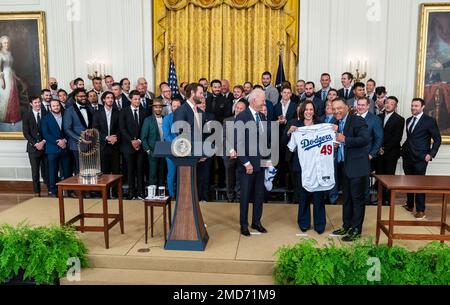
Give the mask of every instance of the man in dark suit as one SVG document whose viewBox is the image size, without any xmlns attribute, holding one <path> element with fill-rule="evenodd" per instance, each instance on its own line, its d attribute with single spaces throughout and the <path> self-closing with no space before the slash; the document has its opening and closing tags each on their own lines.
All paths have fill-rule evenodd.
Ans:
<svg viewBox="0 0 450 305">
<path fill-rule="evenodd" d="M 144 165 L 145 153 L 142 147 L 142 142 L 140 138 L 142 127 L 148 113 L 141 105 L 141 95 L 138 91 L 134 90 L 130 92 L 131 106 L 120 111 L 120 124 L 121 150 L 125 156 L 127 166 L 129 187 L 128 200 L 144 198 Z"/>
<path fill-rule="evenodd" d="M 357 111 L 357 115 L 364 118 L 368 126 L 368 130 L 370 137 L 370 141 L 368 147 L 368 158 L 370 165 L 370 172 L 375 171 L 375 163 L 379 154 L 383 142 L 384 134 L 383 127 L 381 119 L 373 113 L 369 112 L 371 99 L 364 97 L 358 100 L 356 109 Z M 366 202 L 370 202 L 370 182 L 368 178 L 366 185 Z"/>
<path fill-rule="evenodd" d="M 223 125 L 223 149 L 222 153 L 224 161 L 226 172 L 226 180 L 227 196 L 228 202 L 234 202 L 235 200 L 240 201 L 240 186 L 238 174 L 237 170 L 238 164 L 237 156 L 234 149 L 234 143 L 232 140 L 232 136 L 234 132 L 234 122 L 237 116 L 247 108 L 246 104 L 243 100 L 236 103 L 235 108 L 234 116 L 225 119 Z"/>
<path fill-rule="evenodd" d="M 79 157 L 78 146 L 80 134 L 87 129 L 91 128 L 93 119 L 91 110 L 87 106 L 86 98 L 87 98 L 85 89 L 76 89 L 74 93 L 74 98 L 76 102 L 73 107 L 71 107 L 65 111 L 64 116 L 64 131 L 67 136 L 69 140 L 69 148 L 73 155 L 75 160 L 75 174 L 79 174 Z"/>
<path fill-rule="evenodd" d="M 353 74 L 349 72 L 346 72 L 342 74 L 341 78 L 341 82 L 343 86 L 343 88 L 338 91 L 338 95 L 346 100 L 346 101 L 350 99 L 354 98 L 354 93 L 352 89 L 352 85 L 354 78 Z"/>
<path fill-rule="evenodd" d="M 356 82 L 353 87 L 353 89 L 354 97 L 350 99 L 347 100 L 347 103 L 350 108 L 351 111 L 357 111 L 357 106 L 360 99 L 366 98 L 365 84 L 361 82 Z M 374 106 L 374 102 L 373 101 L 369 99 L 369 112 L 375 114 Z"/>
<path fill-rule="evenodd" d="M 48 89 L 43 89 L 41 92 L 41 111 L 42 117 L 44 117 L 51 112 L 50 105 L 50 103 L 52 99 L 52 95 L 50 90 Z"/>
<path fill-rule="evenodd" d="M 205 78 L 200 78 L 198 83 L 203 87 L 204 91 L 203 90 L 203 94 L 206 100 L 207 99 L 212 95 L 208 90 L 209 86 L 209 83 L 207 79 Z"/>
<path fill-rule="evenodd" d="M 86 105 L 92 114 L 102 109 L 103 109 L 103 105 L 99 102 L 99 98 L 101 101 L 101 97 L 103 93 L 98 97 L 97 93 L 94 91 L 89 91 L 87 94 L 88 103 Z"/>
<path fill-rule="evenodd" d="M 64 126 L 61 110 L 61 106 L 59 100 L 52 100 L 50 104 L 51 106 L 51 113 L 44 117 L 41 123 L 42 135 L 46 142 L 45 146 L 45 150 L 48 160 L 49 182 L 49 190 L 53 197 L 57 197 L 57 190 L 56 185 L 58 178 L 58 174 L 60 163 L 62 167 L 63 179 L 67 179 L 71 176 L 68 146 L 68 142 L 64 130 Z"/>
<path fill-rule="evenodd" d="M 33 190 L 36 197 L 40 197 L 41 190 L 40 183 L 40 170 L 45 184 L 48 185 L 48 177 L 45 154 L 45 140 L 42 136 L 41 131 L 41 123 L 42 117 L 41 102 L 39 96 L 30 96 L 29 101 L 30 101 L 31 109 L 23 116 L 23 134 L 27 142 L 27 151 L 30 162 L 32 175 L 33 186 Z"/>
<path fill-rule="evenodd" d="M 118 110 L 120 111 L 124 108 L 128 108 L 131 104 L 127 96 L 124 94 L 122 89 L 120 83 L 114 83 L 112 86 L 112 92 L 114 95 L 114 100 L 113 107 Z"/>
<path fill-rule="evenodd" d="M 280 140 L 288 122 L 293 119 L 297 118 L 297 110 L 298 104 L 292 101 L 292 92 L 290 87 L 282 87 L 281 92 L 282 100 L 274 106 L 274 116 L 278 123 L 279 127 L 279 134 Z M 289 166 L 286 160 L 286 153 L 287 149 L 285 144 L 284 146 L 280 141 L 279 148 L 280 161 L 277 166 L 277 170 L 276 181 L 274 182 L 278 187 L 283 188 L 287 186 L 286 176 L 289 172 Z"/>
<path fill-rule="evenodd" d="M 325 102 L 323 101 L 319 98 L 315 96 L 315 83 L 310 81 L 306 83 L 305 88 L 305 99 L 300 102 L 302 102 L 305 100 L 309 100 L 313 102 L 314 104 L 315 109 L 316 113 L 315 112 L 316 117 L 321 117 L 325 112 L 324 110 L 325 106 Z"/>
<path fill-rule="evenodd" d="M 140 94 L 140 105 L 145 111 L 147 113 L 150 115 L 151 115 L 152 109 L 152 99 L 151 99 L 146 96 L 147 92 L 145 88 L 146 88 L 143 84 L 139 84 L 136 89 Z M 131 101 L 131 96 L 130 99 Z"/>
<path fill-rule="evenodd" d="M 263 193 L 265 171 L 261 163 L 262 158 L 267 156 L 262 156 L 262 145 L 259 140 L 263 137 L 267 137 L 267 143 L 270 143 L 270 129 L 266 123 L 264 115 L 259 112 L 265 102 L 265 93 L 260 89 L 256 89 L 249 95 L 249 107 L 238 115 L 235 122 L 244 124 L 248 123 L 253 124 L 253 128 L 246 128 L 245 131 L 239 132 L 235 131 L 235 149 L 240 163 L 239 169 L 241 189 L 240 208 L 240 218 L 241 234 L 245 236 L 250 236 L 248 225 L 248 206 L 251 199 L 253 199 L 253 214 L 251 227 L 261 233 L 268 233 L 261 223 L 261 219 L 263 210 L 264 192 Z"/>
<path fill-rule="evenodd" d="M 327 97 L 330 90 L 332 89 L 330 85 L 331 83 L 331 77 L 329 73 L 323 73 L 320 80 L 322 88 L 318 91 L 317 91 L 315 95 L 316 97 L 321 99 L 324 103 L 327 101 Z"/>
<path fill-rule="evenodd" d="M 228 102 L 228 103 L 232 105 L 234 98 L 233 92 L 230 91 L 230 83 L 228 80 L 224 79 L 225 80 L 221 80 L 222 87 L 221 90 L 222 95 L 225 97 Z"/>
<path fill-rule="evenodd" d="M 369 79 L 366 83 L 366 97 L 368 97 L 374 104 L 377 99 L 376 88 L 376 84 L 375 80 L 371 79 Z"/>
<path fill-rule="evenodd" d="M 394 96 L 390 96 L 386 101 L 384 107 L 385 111 L 379 115 L 380 118 L 383 123 L 385 138 L 384 136 L 383 144 L 380 150 L 380 155 L 376 163 L 376 173 L 380 175 L 395 175 L 398 161 L 400 157 L 401 145 L 405 123 L 405 119 L 395 112 L 398 105 L 398 99 Z M 383 203 L 390 203 L 390 198 L 388 190 L 383 189 Z"/>
<path fill-rule="evenodd" d="M 411 106 L 411 111 L 413 116 L 407 119 L 406 123 L 407 133 L 407 138 L 402 147 L 403 167 L 405 175 L 426 175 L 427 166 L 437 154 L 442 141 L 439 128 L 435 119 L 424 114 L 425 102 L 422 98 L 413 98 Z M 426 218 L 425 213 L 425 194 L 407 194 L 407 204 L 403 207 L 412 213 L 415 204 L 416 208 L 415 219 L 422 220 Z M 434 141 L 431 147 L 431 140 Z"/>
<path fill-rule="evenodd" d="M 202 96 L 204 95 L 203 86 L 197 83 L 192 83 L 186 86 L 186 101 L 174 114 L 173 125 L 174 123 L 175 133 L 187 137 L 192 142 L 192 153 L 198 155 L 203 155 L 203 140 L 202 129 L 206 121 L 204 113 L 202 110 L 197 108 L 197 105 L 201 103 Z"/>
<path fill-rule="evenodd" d="M 338 170 L 340 174 L 344 199 L 343 214 L 343 227 L 333 232 L 332 236 L 343 236 L 342 241 L 350 242 L 355 240 L 360 237 L 362 230 L 364 220 L 366 199 L 365 190 L 369 172 L 369 161 L 367 155 L 370 138 L 367 124 L 363 118 L 359 116 L 349 113 L 349 108 L 346 102 L 343 98 L 336 98 L 333 103 L 333 111 L 335 116 L 338 121 L 336 141 L 340 143 L 338 147 Z"/>
<path fill-rule="evenodd" d="M 119 110 L 113 107 L 114 101 L 114 95 L 110 92 L 105 92 L 101 97 L 104 107 L 96 112 L 93 117 L 93 127 L 99 131 L 100 136 L 101 168 L 103 174 L 120 174 L 120 156 L 119 135 L 120 131 L 119 118 Z"/>
<path fill-rule="evenodd" d="M 64 132 L 67 136 L 69 140 L 69 148 L 73 155 L 75 162 L 75 174 L 78 175 L 80 168 L 80 163 L 78 152 L 78 143 L 80 138 L 80 134 L 87 129 L 91 128 L 92 124 L 92 114 L 91 110 L 87 107 L 86 96 L 86 91 L 83 89 L 76 89 L 74 93 L 74 98 L 76 102 L 74 106 L 67 109 L 64 113 Z"/>
<path fill-rule="evenodd" d="M 230 101 L 222 95 L 222 85 L 220 80 L 213 80 L 211 83 L 212 91 L 212 95 L 206 99 L 206 112 L 213 114 L 215 120 L 222 124 L 224 119 L 232 115 L 232 102 Z M 212 168 L 213 172 L 211 174 L 211 185 L 215 184 L 215 173 L 219 174 L 217 184 L 219 188 L 225 187 L 225 168 L 221 157 L 214 156 L 212 159 Z"/>
</svg>

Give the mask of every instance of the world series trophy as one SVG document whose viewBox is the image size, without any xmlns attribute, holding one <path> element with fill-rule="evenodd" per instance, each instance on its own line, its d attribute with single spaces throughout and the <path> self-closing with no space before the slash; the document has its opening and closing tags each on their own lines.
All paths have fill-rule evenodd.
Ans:
<svg viewBox="0 0 450 305">
<path fill-rule="evenodd" d="M 100 148 L 99 133 L 97 129 L 88 129 L 81 133 L 78 145 L 79 155 L 79 165 L 80 169 L 79 178 L 79 182 L 83 184 L 97 184 L 98 178 L 102 175 L 100 161 Z"/>
</svg>

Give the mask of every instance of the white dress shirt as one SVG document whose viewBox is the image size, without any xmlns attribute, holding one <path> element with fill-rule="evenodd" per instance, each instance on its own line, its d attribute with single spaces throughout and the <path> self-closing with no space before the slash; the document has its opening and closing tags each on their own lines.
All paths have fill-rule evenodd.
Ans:
<svg viewBox="0 0 450 305">
<path fill-rule="evenodd" d="M 106 106 L 105 109 L 105 110 L 107 122 L 108 136 L 112 135 L 111 134 L 111 123 L 112 111 L 112 107 L 109 111 Z"/>
<path fill-rule="evenodd" d="M 88 107 L 85 105 L 81 105 L 77 103 L 76 104 L 82 115 L 85 121 L 87 127 L 88 125 L 89 127 L 89 120 L 87 110 L 87 108 L 81 109 L 80 110 L 81 106 L 83 106 Z"/>
<path fill-rule="evenodd" d="M 282 105 L 282 113 L 283 117 L 286 117 L 287 112 L 289 108 L 289 106 L 291 102 L 291 100 L 290 100 L 286 102 L 285 103 L 282 99 L 281 103 Z"/>
</svg>

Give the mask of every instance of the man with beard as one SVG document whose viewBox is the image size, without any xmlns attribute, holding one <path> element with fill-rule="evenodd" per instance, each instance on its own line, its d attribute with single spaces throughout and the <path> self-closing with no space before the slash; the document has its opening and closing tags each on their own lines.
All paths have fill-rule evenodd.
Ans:
<svg viewBox="0 0 450 305">
<path fill-rule="evenodd" d="M 53 99 L 58 99 L 58 82 L 55 77 L 50 77 L 48 83 L 49 87 L 51 90 L 51 94 Z"/>
<path fill-rule="evenodd" d="M 305 100 L 309 100 L 313 102 L 315 107 L 316 113 L 316 117 L 320 117 L 324 115 L 325 111 L 325 103 L 319 98 L 315 96 L 315 83 L 310 81 L 305 84 L 305 99 L 300 102 L 302 102 Z"/>
<path fill-rule="evenodd" d="M 83 89 L 75 89 L 74 96 L 75 102 L 74 106 L 66 110 L 64 117 L 64 133 L 68 136 L 69 142 L 69 148 L 73 155 L 75 160 L 75 174 L 79 174 L 79 157 L 78 146 L 80 134 L 87 129 L 90 129 L 92 125 L 92 111 L 87 107 L 86 97 L 87 99 L 86 91 Z"/>
<path fill-rule="evenodd" d="M 262 74 L 262 79 L 261 79 L 266 95 L 266 99 L 272 102 L 273 106 L 274 106 L 278 103 L 279 99 L 279 93 L 277 89 L 273 86 L 271 82 L 272 80 L 272 76 L 270 72 L 267 71 Z"/>
<path fill-rule="evenodd" d="M 50 102 L 52 99 L 52 95 L 50 90 L 48 89 L 43 89 L 41 92 L 41 102 L 42 100 L 41 108 L 43 118 L 46 115 L 51 112 L 50 106 Z"/>
</svg>

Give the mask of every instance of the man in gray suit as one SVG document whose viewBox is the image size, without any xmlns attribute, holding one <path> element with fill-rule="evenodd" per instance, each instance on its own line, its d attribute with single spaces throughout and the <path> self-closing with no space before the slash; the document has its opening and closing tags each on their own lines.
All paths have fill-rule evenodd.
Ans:
<svg viewBox="0 0 450 305">
<path fill-rule="evenodd" d="M 93 115 L 91 111 L 86 104 L 86 99 L 87 97 L 85 89 L 75 89 L 74 94 L 75 104 L 71 107 L 66 110 L 64 114 L 63 121 L 63 125 L 65 134 L 69 137 L 69 148 L 74 156 L 75 162 L 75 174 L 77 175 L 79 172 L 79 157 L 78 146 L 80 134 L 87 129 L 91 128 L 93 119 Z"/>
<path fill-rule="evenodd" d="M 366 97 L 365 84 L 361 82 L 356 82 L 353 87 L 353 89 L 354 97 L 348 100 L 347 101 L 347 105 L 348 105 L 350 109 L 356 111 L 357 105 L 359 100 L 364 98 Z M 369 112 L 373 114 L 375 113 L 374 106 L 374 101 L 370 100 Z"/>
<path fill-rule="evenodd" d="M 274 106 L 279 102 L 279 93 L 277 89 L 273 86 L 271 82 L 272 76 L 270 72 L 267 71 L 262 74 L 262 83 L 265 89 L 266 100 L 270 100 Z"/>
</svg>

